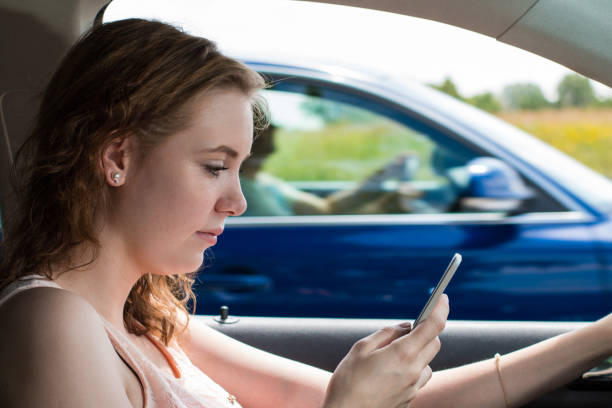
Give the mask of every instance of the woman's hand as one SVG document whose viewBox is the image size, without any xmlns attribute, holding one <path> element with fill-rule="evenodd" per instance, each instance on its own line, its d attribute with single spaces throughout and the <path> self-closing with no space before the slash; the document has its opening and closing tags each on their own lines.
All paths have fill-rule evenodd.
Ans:
<svg viewBox="0 0 612 408">
<path fill-rule="evenodd" d="M 440 349 L 439 333 L 444 329 L 449 309 L 447 296 L 443 294 L 429 318 L 412 331 L 409 323 L 396 326 L 386 327 L 355 343 L 345 358 L 340 362 L 333 375 L 328 386 L 324 408 L 360 408 L 383 407 L 387 408 L 406 407 L 415 396 L 417 392 L 430 378 L 432 373 L 429 364 Z"/>
</svg>

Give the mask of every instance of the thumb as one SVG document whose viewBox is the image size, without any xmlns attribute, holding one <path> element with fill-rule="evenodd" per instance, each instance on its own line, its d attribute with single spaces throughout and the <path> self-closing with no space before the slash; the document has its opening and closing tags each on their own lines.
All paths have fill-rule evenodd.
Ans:
<svg viewBox="0 0 612 408">
<path fill-rule="evenodd" d="M 365 353 L 369 353 L 386 346 L 396 339 L 410 332 L 411 328 L 411 322 L 407 322 L 397 325 L 384 327 L 364 338 L 360 341 L 362 349 Z"/>
</svg>

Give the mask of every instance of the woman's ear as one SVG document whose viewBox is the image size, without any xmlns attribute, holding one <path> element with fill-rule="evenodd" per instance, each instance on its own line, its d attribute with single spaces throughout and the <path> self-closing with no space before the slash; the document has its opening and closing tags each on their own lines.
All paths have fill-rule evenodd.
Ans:
<svg viewBox="0 0 612 408">
<path fill-rule="evenodd" d="M 132 159 L 133 146 L 134 142 L 133 137 L 127 137 L 125 138 L 116 138 L 103 150 L 101 160 L 101 166 L 104 173 L 106 182 L 112 186 L 121 186 L 125 182 L 130 166 Z"/>
</svg>

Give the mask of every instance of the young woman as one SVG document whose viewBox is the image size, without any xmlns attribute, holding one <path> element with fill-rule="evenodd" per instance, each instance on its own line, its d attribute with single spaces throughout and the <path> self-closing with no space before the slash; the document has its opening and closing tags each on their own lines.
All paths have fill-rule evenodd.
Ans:
<svg viewBox="0 0 612 408">
<path fill-rule="evenodd" d="M 8 407 L 320 407 L 493 406 L 518 405 L 575 377 L 612 352 L 612 317 L 605 318 L 580 331 L 570 333 L 495 360 L 433 374 L 428 365 L 441 347 L 437 336 L 445 326 L 449 300 L 443 296 L 429 319 L 412 331 L 409 324 L 385 328 L 357 342 L 333 374 L 251 348 L 190 319 L 185 307 L 191 297 L 192 274 L 201 264 L 203 250 L 215 244 L 227 217 L 240 215 L 246 208 L 238 177 L 240 165 L 249 155 L 254 130 L 265 127 L 262 106 L 255 93 L 265 85 L 260 76 L 240 63 L 221 55 L 210 41 L 191 36 L 162 23 L 133 19 L 103 25 L 90 30 L 68 53 L 46 89 L 34 129 L 20 153 L 19 209 L 12 215 L 2 249 L 0 308 L 0 405 Z"/>
</svg>

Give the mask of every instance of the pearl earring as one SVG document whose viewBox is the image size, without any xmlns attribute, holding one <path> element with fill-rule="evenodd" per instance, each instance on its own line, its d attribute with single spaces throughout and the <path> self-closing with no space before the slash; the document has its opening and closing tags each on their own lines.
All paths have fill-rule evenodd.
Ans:
<svg viewBox="0 0 612 408">
<path fill-rule="evenodd" d="M 118 184 L 120 180 L 120 174 L 117 172 L 115 172 L 111 174 L 111 178 L 115 184 Z"/>
</svg>

